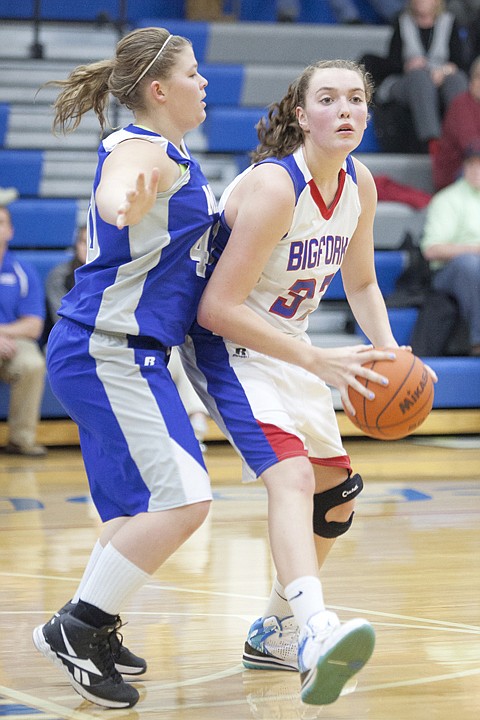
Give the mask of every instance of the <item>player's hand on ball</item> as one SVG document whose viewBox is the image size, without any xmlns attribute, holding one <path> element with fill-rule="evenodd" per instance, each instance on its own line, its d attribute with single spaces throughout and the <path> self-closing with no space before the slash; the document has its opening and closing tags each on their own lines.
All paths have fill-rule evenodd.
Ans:
<svg viewBox="0 0 480 720">
<path fill-rule="evenodd" d="M 349 415 L 351 421 L 368 436 L 383 440 L 393 440 L 405 437 L 421 425 L 428 416 L 433 405 L 436 374 L 408 349 L 398 347 L 394 349 L 395 361 L 377 360 L 369 363 L 369 368 L 389 378 L 388 384 L 374 386 L 375 397 L 367 400 L 364 393 L 359 393 L 352 383 L 348 389 L 349 403 L 355 407 L 355 415 Z M 365 376 L 357 378 L 359 382 L 365 385 L 365 389 L 370 389 L 370 381 Z M 345 402 L 343 408 L 348 409 Z"/>
<path fill-rule="evenodd" d="M 345 409 L 351 414 L 355 414 L 355 410 L 348 395 L 348 388 L 351 387 L 367 399 L 374 399 L 374 389 L 365 387 L 360 379 L 385 386 L 389 382 L 385 376 L 369 368 L 366 364 L 381 360 L 395 360 L 395 349 L 375 349 L 372 345 L 358 345 L 327 349 L 322 349 L 319 355 L 320 364 L 312 370 L 328 384 L 338 389 Z"/>
</svg>

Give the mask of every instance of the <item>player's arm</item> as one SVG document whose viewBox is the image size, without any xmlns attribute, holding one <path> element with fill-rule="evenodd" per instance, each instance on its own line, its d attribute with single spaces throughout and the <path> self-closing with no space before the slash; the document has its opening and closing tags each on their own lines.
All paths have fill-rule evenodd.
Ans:
<svg viewBox="0 0 480 720">
<path fill-rule="evenodd" d="M 203 295 L 199 306 L 198 321 L 202 326 L 240 345 L 299 366 L 317 375 L 329 384 L 338 388 L 343 401 L 350 412 L 354 412 L 348 397 L 349 384 L 367 398 L 371 394 L 356 378 L 362 376 L 374 382 L 382 382 L 382 376 L 364 367 L 365 363 L 390 357 L 391 353 L 375 351 L 363 345 L 329 349 L 313 347 L 278 330 L 245 305 L 245 301 L 257 282 L 274 248 L 290 227 L 295 205 L 294 189 L 288 173 L 279 166 L 268 164 L 257 167 L 239 183 L 228 200 L 226 210 L 226 219 L 233 231 Z"/>
<path fill-rule="evenodd" d="M 295 196 L 293 184 L 287 172 L 278 165 L 265 164 L 257 167 L 241 180 L 229 197 L 226 206 L 225 217 L 232 230 L 229 240 L 217 264 L 201 300 L 198 315 L 200 324 L 218 334 L 251 349 L 281 358 L 285 354 L 284 337 L 244 304 L 246 299 L 254 288 L 272 252 L 282 237 L 287 233 L 292 221 L 295 204 Z M 290 361 L 298 362 L 296 345 L 292 344 Z"/>
<path fill-rule="evenodd" d="M 179 166 L 171 160 L 160 146 L 144 140 L 131 139 L 120 143 L 110 154 L 104 162 L 101 179 L 95 197 L 96 205 L 102 219 L 111 224 L 116 224 L 120 229 L 126 225 L 136 225 L 153 206 L 157 193 L 168 190 L 179 176 Z"/>
<path fill-rule="evenodd" d="M 392 333 L 385 303 L 377 282 L 374 261 L 374 249 L 373 226 L 377 202 L 377 195 L 373 178 L 369 170 L 361 163 L 355 160 L 360 200 L 362 209 L 357 228 L 351 240 L 342 265 L 342 277 L 346 295 L 349 305 L 359 325 L 372 344 L 377 347 L 396 347 L 397 343 Z"/>
</svg>

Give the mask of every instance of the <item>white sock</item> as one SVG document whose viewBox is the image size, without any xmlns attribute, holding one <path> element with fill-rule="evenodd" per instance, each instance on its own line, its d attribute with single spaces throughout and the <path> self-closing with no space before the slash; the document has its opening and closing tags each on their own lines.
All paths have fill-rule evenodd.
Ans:
<svg viewBox="0 0 480 720">
<path fill-rule="evenodd" d="M 103 550 L 92 572 L 81 593 L 81 600 L 89 603 L 112 615 L 118 615 L 120 611 L 133 595 L 151 576 L 126 558 L 109 542 Z"/>
<path fill-rule="evenodd" d="M 76 604 L 78 601 L 85 585 L 89 578 L 100 556 L 104 549 L 99 540 L 97 540 L 84 571 L 82 578 L 78 587 L 71 601 Z"/>
<path fill-rule="evenodd" d="M 304 576 L 295 580 L 285 587 L 285 594 L 288 601 L 299 626 L 301 628 L 307 623 L 311 616 L 320 612 L 325 611 L 322 588 L 319 578 L 314 576 Z"/>
<path fill-rule="evenodd" d="M 263 617 L 268 617 L 275 616 L 281 619 L 292 616 L 292 610 L 286 598 L 285 589 L 280 583 L 277 577 L 276 577 L 272 587 L 271 594 Z"/>
</svg>

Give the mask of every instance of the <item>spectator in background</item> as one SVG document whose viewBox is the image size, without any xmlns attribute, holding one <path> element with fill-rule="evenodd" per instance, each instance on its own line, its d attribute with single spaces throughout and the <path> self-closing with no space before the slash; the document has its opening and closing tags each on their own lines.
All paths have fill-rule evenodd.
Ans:
<svg viewBox="0 0 480 720">
<path fill-rule="evenodd" d="M 424 232 L 421 242 L 421 248 L 425 257 L 429 261 L 432 272 L 432 290 L 454 297 L 458 304 L 460 315 L 468 324 L 470 332 L 471 355 L 480 355 L 480 161 L 480 136 L 470 146 L 464 154 L 463 167 L 463 176 L 436 194 L 428 207 Z"/>
<path fill-rule="evenodd" d="M 60 317 L 57 313 L 64 295 L 73 288 L 75 281 L 75 270 L 85 264 L 87 253 L 87 226 L 82 226 L 78 229 L 73 248 L 74 253 L 71 259 L 59 264 L 50 271 L 46 281 L 46 296 L 48 316 L 47 321 L 47 331 L 44 335 L 44 339 L 47 339 L 49 331 Z M 203 442 L 208 428 L 207 423 L 208 415 L 204 405 L 185 374 L 177 349 L 172 349 L 168 367 L 179 392 L 182 401 L 186 409 L 196 436 L 204 450 Z"/>
<path fill-rule="evenodd" d="M 73 247 L 74 253 L 72 257 L 64 262 L 59 264 L 52 269 L 49 273 L 46 280 L 46 296 L 48 315 L 47 321 L 51 329 L 60 317 L 57 313 L 64 295 L 73 288 L 75 280 L 74 274 L 76 269 L 85 264 L 87 252 L 87 227 L 84 225 L 78 228 L 75 240 Z"/>
<path fill-rule="evenodd" d="M 446 12 L 443 0 L 408 0 L 405 9 L 395 21 L 387 59 L 388 75 L 378 87 L 375 97 L 377 103 L 397 102 L 408 107 L 411 113 L 416 136 L 419 141 L 428 143 L 429 151 L 434 152 L 441 133 L 441 113 L 448 107 L 455 97 L 467 89 L 468 81 L 465 71 L 465 48 L 453 13 Z"/>
<path fill-rule="evenodd" d="M 45 360 L 37 341 L 41 335 L 44 323 L 45 298 L 41 281 L 33 268 L 21 262 L 7 247 L 13 236 L 14 230 L 9 210 L 5 207 L 0 207 L 0 380 L 11 385 L 11 391 L 8 421 L 9 439 L 5 449 L 7 453 L 34 457 L 46 455 L 46 448 L 36 443 L 36 429 L 40 414 L 40 407 L 43 394 L 45 375 Z"/>
<path fill-rule="evenodd" d="M 436 151 L 432 157 L 433 179 L 435 190 L 440 190 L 455 181 L 461 172 L 465 153 L 474 138 L 480 138 L 480 57 L 477 57 L 471 66 L 468 90 L 458 95 L 452 102 L 447 111 L 443 121 L 441 134 Z"/>
</svg>

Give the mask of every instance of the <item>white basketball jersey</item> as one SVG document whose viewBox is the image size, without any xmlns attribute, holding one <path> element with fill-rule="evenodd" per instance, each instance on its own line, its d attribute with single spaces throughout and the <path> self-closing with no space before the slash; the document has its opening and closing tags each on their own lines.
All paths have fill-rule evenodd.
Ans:
<svg viewBox="0 0 480 720">
<path fill-rule="evenodd" d="M 303 151 L 300 147 L 295 153 L 282 159 L 269 158 L 261 162 L 272 162 L 280 165 L 288 171 L 295 187 L 296 205 L 291 227 L 286 236 L 279 241 L 266 265 L 258 282 L 246 301 L 247 305 L 270 323 L 285 333 L 296 336 L 306 332 L 309 314 L 315 310 L 334 276 L 341 266 L 351 238 L 356 228 L 361 210 L 355 170 L 352 158 L 348 156 L 340 172 L 338 188 L 333 203 L 327 208 L 305 162 Z M 253 165 L 245 170 L 224 192 L 220 201 L 221 225 L 215 244 L 219 250 L 223 249 L 231 231 L 225 221 L 224 210 L 227 199 L 237 183 L 257 165 Z"/>
</svg>

